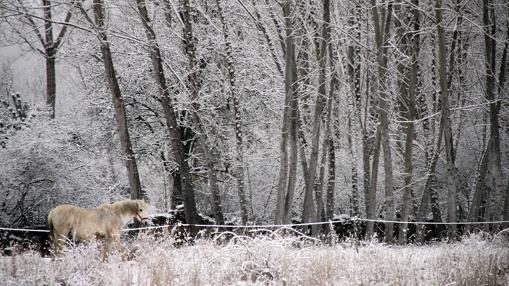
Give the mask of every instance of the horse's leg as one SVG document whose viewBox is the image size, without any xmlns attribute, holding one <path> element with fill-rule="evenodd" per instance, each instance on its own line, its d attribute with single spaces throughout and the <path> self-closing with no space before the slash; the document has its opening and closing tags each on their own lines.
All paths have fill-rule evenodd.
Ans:
<svg viewBox="0 0 509 286">
<path fill-rule="evenodd" d="M 113 234 L 111 235 L 113 243 L 114 243 L 114 247 L 119 251 L 121 255 L 123 260 L 127 260 L 128 256 L 128 252 L 126 248 L 122 243 L 120 239 L 120 233 L 116 233 L 118 234 Z"/>
<path fill-rule="evenodd" d="M 53 247 L 54 255 L 56 256 L 61 254 L 63 246 L 62 247 L 63 241 L 61 240 L 65 238 L 64 232 L 59 231 L 61 230 L 53 229 L 52 236 L 51 238 L 53 243 Z"/>
<path fill-rule="evenodd" d="M 103 261 L 106 261 L 109 254 L 111 250 L 112 239 L 111 236 L 107 236 L 105 239 L 105 242 L 103 254 Z"/>
<path fill-rule="evenodd" d="M 59 236 L 58 232 L 54 231 L 53 231 L 51 239 L 52 239 L 53 247 L 53 252 L 54 256 L 56 256 L 60 254 L 60 247 L 59 240 L 58 236 Z"/>
</svg>

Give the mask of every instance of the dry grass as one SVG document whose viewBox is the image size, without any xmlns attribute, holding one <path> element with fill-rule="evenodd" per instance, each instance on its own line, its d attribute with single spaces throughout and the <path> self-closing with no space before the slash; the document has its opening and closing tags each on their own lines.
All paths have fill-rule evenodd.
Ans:
<svg viewBox="0 0 509 286">
<path fill-rule="evenodd" d="M 476 237 L 469 237 L 458 243 L 452 244 L 441 243 L 429 246 L 389 246 L 377 243 L 368 244 L 357 248 L 349 244 L 317 245 L 303 239 L 261 236 L 256 238 L 239 237 L 227 243 L 220 244 L 209 240 L 200 240 L 193 246 L 175 248 L 170 240 L 156 240 L 146 237 L 138 239 L 131 247 L 136 254 L 135 258 L 129 261 L 122 261 L 120 255 L 111 255 L 108 262 L 100 261 L 97 245 L 92 244 L 69 248 L 63 256 L 55 260 L 40 257 L 36 252 L 10 257 L 0 257 L 1 285 L 460 285 L 509 285 L 509 247 Z"/>
</svg>

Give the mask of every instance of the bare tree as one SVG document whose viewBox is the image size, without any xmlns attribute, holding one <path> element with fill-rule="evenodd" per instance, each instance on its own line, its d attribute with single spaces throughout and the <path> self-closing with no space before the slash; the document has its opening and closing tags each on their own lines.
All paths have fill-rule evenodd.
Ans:
<svg viewBox="0 0 509 286">
<path fill-rule="evenodd" d="M 72 11 L 75 1 L 71 2 L 62 22 L 58 22 L 61 27 L 55 38 L 54 27 L 55 20 L 53 15 L 54 5 L 51 0 L 43 0 L 41 8 L 43 16 L 37 15 L 37 12 L 33 12 L 34 6 L 21 0 L 16 0 L 15 3 L 0 3 L 0 8 L 5 9 L 20 16 L 16 21 L 11 21 L 9 16 L 4 18 L 16 35 L 27 45 L 34 51 L 42 55 L 45 59 L 46 89 L 46 102 L 50 109 L 50 118 L 55 118 L 56 90 L 57 86 L 56 71 L 56 62 L 57 56 L 67 32 L 72 15 Z M 19 22 L 26 23 L 31 31 L 27 33 L 18 27 Z M 40 44 L 35 43 L 28 35 L 30 34 L 35 35 Z M 42 32 L 39 23 L 40 21 L 43 21 Z"/>
</svg>

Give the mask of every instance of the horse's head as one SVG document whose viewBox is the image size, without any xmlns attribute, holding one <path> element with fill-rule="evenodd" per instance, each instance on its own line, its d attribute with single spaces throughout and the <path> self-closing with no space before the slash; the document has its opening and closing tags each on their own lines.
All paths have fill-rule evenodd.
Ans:
<svg viewBox="0 0 509 286">
<path fill-rule="evenodd" d="M 145 223 L 146 225 L 149 216 L 149 212 L 150 206 L 148 203 L 143 200 L 136 200 L 137 208 L 137 212 L 135 218 L 141 223 Z"/>
</svg>

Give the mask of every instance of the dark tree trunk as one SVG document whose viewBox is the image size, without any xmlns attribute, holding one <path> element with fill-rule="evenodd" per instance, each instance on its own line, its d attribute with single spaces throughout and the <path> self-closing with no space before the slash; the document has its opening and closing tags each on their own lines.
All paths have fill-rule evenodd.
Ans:
<svg viewBox="0 0 509 286">
<path fill-rule="evenodd" d="M 55 114 L 56 92 L 56 72 L 55 55 L 49 50 L 47 50 L 46 61 L 45 59 L 46 65 L 46 84 L 47 98 L 46 103 L 50 109 L 50 118 L 53 119 L 55 118 Z"/>
<path fill-rule="evenodd" d="M 187 57 L 190 71 L 187 78 L 190 86 L 191 102 L 192 109 L 191 113 L 193 120 L 193 124 L 200 135 L 200 139 L 203 147 L 203 153 L 205 162 L 207 166 L 208 181 L 213 198 L 213 207 L 216 218 L 219 221 L 224 221 L 219 192 L 219 188 L 217 185 L 217 172 L 215 169 L 215 163 L 217 162 L 216 155 L 214 148 L 211 144 L 200 117 L 198 113 L 200 109 L 199 98 L 199 92 L 201 85 L 199 81 L 199 74 L 194 43 L 190 2 L 189 0 L 183 0 L 183 21 L 184 23 L 183 32 L 185 56 Z M 186 195 L 184 192 L 184 198 L 186 201 Z M 194 191 L 193 194 L 193 203 L 194 205 Z"/>
<path fill-rule="evenodd" d="M 149 45 L 150 53 L 154 75 L 158 88 L 160 94 L 161 102 L 167 126 L 173 153 L 179 167 L 173 174 L 174 181 L 176 188 L 180 187 L 182 190 L 182 194 L 184 202 L 184 211 L 187 223 L 198 223 L 198 218 L 191 175 L 190 174 L 179 127 L 177 121 L 173 105 L 171 101 L 166 80 L 160 51 L 155 33 L 150 25 L 150 21 L 144 0 L 137 0 L 138 8 L 145 30 Z"/>
<path fill-rule="evenodd" d="M 105 74 L 112 97 L 113 104 L 115 112 L 115 118 L 119 132 L 119 136 L 122 153 L 125 158 L 125 162 L 129 181 L 131 198 L 134 199 L 141 199 L 145 197 L 145 195 L 142 191 L 136 160 L 132 149 L 128 127 L 128 122 L 124 103 L 118 82 L 106 33 L 104 22 L 104 8 L 102 0 L 94 0 L 93 6 L 95 21 L 98 31 L 98 35 L 100 42 L 101 52 L 105 70 Z"/>
<path fill-rule="evenodd" d="M 278 186 L 278 192 L 276 206 L 275 223 L 283 223 L 284 219 L 289 219 L 289 214 L 291 202 L 289 199 L 293 199 L 293 194 L 295 186 L 295 178 L 297 162 L 295 132 L 296 122 L 297 106 L 296 93 L 297 71 L 296 66 L 293 21 L 291 14 L 291 0 L 286 0 L 283 6 L 283 14 L 285 22 L 285 73 L 285 105 L 284 109 L 282 131 L 280 147 L 281 155 L 280 170 Z M 290 158 L 288 158 L 288 148 L 290 142 L 291 151 Z M 289 143 L 289 135 L 292 137 Z"/>
<path fill-rule="evenodd" d="M 448 189 L 448 193 L 447 222 L 456 222 L 456 210 L 457 206 L 456 202 L 457 184 L 457 175 L 454 162 L 454 154 L 452 138 L 452 129 L 450 116 L 449 99 L 449 90 L 447 84 L 446 59 L 445 40 L 442 16 L 442 0 L 436 0 L 435 15 L 437 23 L 438 47 L 438 55 L 439 73 L 441 109 L 442 114 L 441 123 L 443 126 L 443 133 L 445 145 Z M 456 239 L 456 235 L 457 225 L 451 224 L 449 228 L 448 238 L 452 240 Z"/>
<path fill-rule="evenodd" d="M 46 91 L 47 95 L 46 102 L 50 109 L 50 118 L 53 119 L 55 118 L 55 111 L 56 89 L 55 61 L 55 51 L 53 34 L 52 19 L 52 10 L 51 1 L 47 0 L 42 0 L 43 6 L 44 17 L 46 20 L 44 25 L 45 33 L 45 39 L 44 46 L 46 61 Z"/>
<path fill-rule="evenodd" d="M 388 52 L 386 44 L 388 40 L 391 28 L 392 10 L 392 1 L 388 2 L 387 7 L 382 10 L 382 17 L 379 16 L 379 9 L 375 0 L 371 0 L 372 10 L 375 33 L 375 40 L 377 48 L 378 78 L 379 95 L 378 104 L 378 113 L 380 121 L 380 134 L 382 146 L 384 162 L 385 198 L 385 219 L 392 221 L 395 219 L 395 214 L 393 182 L 392 152 L 390 147 L 388 108 L 389 108 L 387 67 L 388 65 Z M 393 238 L 393 223 L 386 223 L 385 232 L 385 238 L 386 242 L 392 242 Z M 374 153 L 375 159 L 380 154 Z"/>
</svg>

